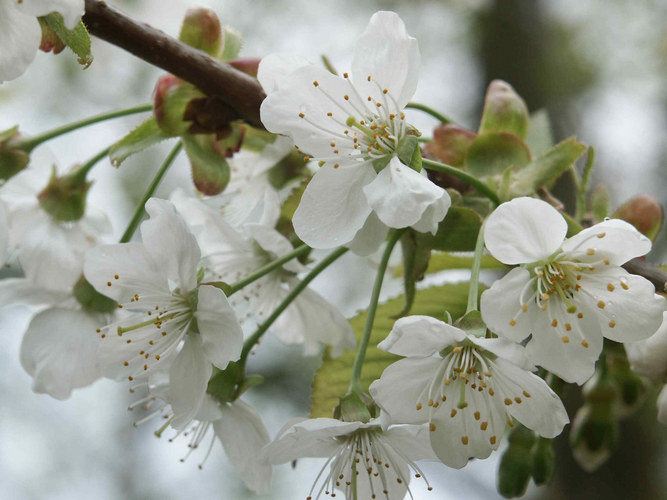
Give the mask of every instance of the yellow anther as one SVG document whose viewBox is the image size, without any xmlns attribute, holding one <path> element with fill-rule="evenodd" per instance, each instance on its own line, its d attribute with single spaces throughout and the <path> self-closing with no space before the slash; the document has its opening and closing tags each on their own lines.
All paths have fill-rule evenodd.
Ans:
<svg viewBox="0 0 667 500">
<path fill-rule="evenodd" d="M 429 399 L 428 406 L 432 407 L 434 403 L 433 399 Z"/>
<path fill-rule="evenodd" d="M 493 389 L 491 388 L 489 388 L 489 395 L 494 396 L 495 393 Z"/>
<path fill-rule="evenodd" d="M 371 76 L 370 75 L 367 77 L 367 81 L 369 81 L 370 83 L 371 79 Z"/>
<path fill-rule="evenodd" d="M 594 255 L 595 251 L 593 248 L 588 248 L 590 249 L 587 249 L 586 253 L 589 255 Z"/>
<path fill-rule="evenodd" d="M 301 118 L 304 118 L 305 116 L 305 114 L 301 112 L 298 116 Z"/>
<path fill-rule="evenodd" d="M 349 75 L 346 71 L 344 74 L 343 72 L 343 77 L 345 78 L 349 78 Z"/>
<path fill-rule="evenodd" d="M 607 289 L 609 292 L 613 292 L 615 290 L 615 286 L 611 283 L 608 283 L 607 285 Z"/>
<path fill-rule="evenodd" d="M 612 328 L 614 328 L 616 326 L 616 322 L 613 320 L 612 319 L 609 323 L 609 327 Z"/>
<path fill-rule="evenodd" d="M 344 94 L 344 98 L 345 100 L 349 100 L 349 95 L 346 94 L 345 96 Z"/>
<path fill-rule="evenodd" d="M 600 300 L 597 304 L 597 305 L 600 309 L 604 309 L 606 306 L 605 302 Z"/>
<path fill-rule="evenodd" d="M 417 403 L 416 408 L 417 412 L 418 411 L 422 409 L 422 405 L 421 403 Z"/>
<path fill-rule="evenodd" d="M 456 416 L 457 412 L 457 410 L 456 409 L 452 409 L 450 415 L 451 418 L 454 418 Z"/>
<path fill-rule="evenodd" d="M 524 313 L 527 312 L 528 308 L 527 304 L 526 303 L 522 303 L 521 306 L 521 308 Z"/>
<path fill-rule="evenodd" d="M 567 323 L 566 322 L 565 327 L 567 331 L 571 331 L 572 328 L 571 324 Z"/>
<path fill-rule="evenodd" d="M 115 274 L 114 277 L 114 279 L 118 280 L 119 279 L 119 275 L 117 274 Z"/>
<path fill-rule="evenodd" d="M 624 290 L 628 290 L 629 288 L 629 287 L 626 282 L 621 282 L 621 286 Z"/>
<path fill-rule="evenodd" d="M 479 420 L 481 417 L 481 415 L 479 411 L 476 411 L 474 414 L 474 418 L 477 420 Z"/>
<path fill-rule="evenodd" d="M 604 258 L 606 259 L 603 259 L 604 264 L 606 265 L 610 265 L 610 260 L 608 258 Z"/>
<path fill-rule="evenodd" d="M 504 404 L 508 406 L 512 404 L 512 400 L 508 398 L 505 398 L 504 400 Z"/>
<path fill-rule="evenodd" d="M 484 431 L 486 430 L 488 426 L 488 423 L 489 422 L 485 421 L 481 423 L 480 428 L 483 432 Z"/>
<path fill-rule="evenodd" d="M 463 445 L 468 445 L 469 440 L 468 436 L 462 436 L 461 440 Z"/>
<path fill-rule="evenodd" d="M 569 343 L 570 340 L 568 336 L 564 336 L 562 337 L 561 338 L 562 342 L 565 343 Z"/>
<path fill-rule="evenodd" d="M 581 344 L 584 348 L 588 348 L 589 346 L 588 342 L 586 340 L 582 340 L 581 343 Z"/>
<path fill-rule="evenodd" d="M 558 320 L 554 318 L 551 323 L 552 327 L 557 327 L 558 325 Z"/>
<path fill-rule="evenodd" d="M 442 402 L 445 402 L 447 399 L 446 395 L 443 395 L 442 398 Z"/>
<path fill-rule="evenodd" d="M 319 82 L 317 81 L 313 81 L 313 85 L 316 87 L 320 86 L 319 85 Z"/>
<path fill-rule="evenodd" d="M 494 435 L 495 436 L 491 436 L 489 442 L 490 440 L 491 445 L 495 445 L 496 441 L 496 436 Z"/>
<path fill-rule="evenodd" d="M 600 238 L 600 239 L 605 237 L 606 235 L 606 233 L 602 232 L 604 233 L 600 233 L 596 236 L 599 238 Z"/>
<path fill-rule="evenodd" d="M 429 428 L 431 432 L 434 432 L 436 429 L 436 425 L 434 423 L 430 423 Z"/>
<path fill-rule="evenodd" d="M 519 397 L 515 397 L 514 399 L 517 404 L 521 404 L 522 402 L 521 398 Z"/>
<path fill-rule="evenodd" d="M 531 396 L 527 391 L 523 390 L 523 394 L 526 398 L 530 398 Z"/>
<path fill-rule="evenodd" d="M 579 312 L 577 315 L 578 318 L 581 319 L 583 318 L 583 313 Z"/>
</svg>

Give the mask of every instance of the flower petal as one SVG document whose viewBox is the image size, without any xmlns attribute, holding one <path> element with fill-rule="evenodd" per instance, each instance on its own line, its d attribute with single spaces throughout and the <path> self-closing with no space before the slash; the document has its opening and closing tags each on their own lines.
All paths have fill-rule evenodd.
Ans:
<svg viewBox="0 0 667 500">
<path fill-rule="evenodd" d="M 280 81 L 288 76 L 297 69 L 311 64 L 309 61 L 302 57 L 295 55 L 273 53 L 268 55 L 261 60 L 258 69 L 257 78 L 265 92 L 268 94 L 275 90 L 279 85 Z"/>
<path fill-rule="evenodd" d="M 591 309 L 596 311 L 603 336 L 617 342 L 632 342 L 646 339 L 655 333 L 662 323 L 666 303 L 664 298 L 655 294 L 655 289 L 652 283 L 640 276 L 627 273 L 623 268 L 610 266 L 599 271 L 583 274 L 579 283 L 584 292 L 583 299 L 587 301 Z M 604 307 L 598 307 L 602 303 Z"/>
<path fill-rule="evenodd" d="M 430 444 L 429 429 L 427 425 L 421 425 L 419 426 L 407 426 L 393 427 L 384 432 L 383 439 L 409 459 L 413 461 L 422 460 L 436 460 L 437 458 Z"/>
<path fill-rule="evenodd" d="M 368 204 L 376 213 L 381 221 L 388 226 L 394 228 L 400 228 L 419 223 L 427 208 L 442 198 L 444 190 L 414 170 L 402 164 L 398 157 L 393 157 L 387 166 L 379 173 L 375 179 L 363 188 Z"/>
<path fill-rule="evenodd" d="M 172 203 L 166 200 L 152 198 L 147 201 L 145 206 L 150 218 L 141 224 L 142 241 L 147 251 L 158 266 L 168 278 L 176 282 L 183 291 L 195 289 L 197 268 L 200 258 L 200 250 L 194 237 Z"/>
<path fill-rule="evenodd" d="M 530 285 L 532 278 L 527 270 L 518 267 L 513 269 L 501 279 L 494 282 L 490 288 L 484 291 L 481 297 L 480 306 L 483 320 L 491 331 L 517 342 L 521 341 L 529 336 L 533 330 L 533 326 L 531 322 L 532 315 L 527 313 L 536 307 L 535 300 L 528 300 L 534 292 L 535 285 Z M 527 287 L 531 288 L 525 294 L 526 314 L 522 310 L 522 292 Z"/>
<path fill-rule="evenodd" d="M 223 417 L 213 422 L 215 432 L 232 464 L 240 477 L 249 489 L 260 495 L 267 495 L 270 490 L 271 474 L 272 470 L 271 466 L 259 463 L 258 458 L 259 451 L 270 442 L 270 437 L 260 417 L 253 408 L 240 400 L 236 400 L 232 405 L 221 405 Z"/>
<path fill-rule="evenodd" d="M 428 414 L 425 409 L 416 410 L 416 406 L 425 387 L 430 385 L 443 360 L 439 358 L 404 358 L 390 365 L 385 369 L 380 379 L 373 382 L 368 389 L 378 405 L 388 414 L 391 423 L 410 424 L 421 424 L 428 421 Z"/>
<path fill-rule="evenodd" d="M 87 386 L 102 375 L 96 359 L 97 350 L 101 339 L 95 332 L 100 323 L 98 318 L 85 312 L 58 308 L 51 308 L 37 314 L 31 321 L 21 344 L 20 360 L 23 367 L 33 378 L 33 391 L 37 393 L 46 393 L 57 399 L 67 399 L 73 389 Z"/>
<path fill-rule="evenodd" d="M 641 375 L 650 376 L 657 376 L 667 371 L 667 311 L 663 315 L 663 323 L 656 333 L 647 339 L 642 341 L 627 343 L 624 346 L 633 371 Z"/>
<path fill-rule="evenodd" d="M 435 234 L 437 232 L 439 224 L 445 217 L 451 205 L 451 199 L 448 193 L 443 190 L 441 197 L 433 203 L 427 207 L 419 221 L 411 226 L 412 228 L 419 232 Z"/>
<path fill-rule="evenodd" d="M 47 15 L 52 12 L 57 12 L 62 15 L 66 27 L 70 30 L 74 28 L 84 14 L 84 0 L 30 0 L 28 1 L 21 1 L 15 6 L 24 14 L 30 16 L 39 17 Z"/>
<path fill-rule="evenodd" d="M 371 210 L 362 191 L 363 187 L 371 182 L 377 176 L 372 166 L 366 164 L 358 167 L 340 168 L 326 165 L 318 170 L 306 188 L 292 221 L 297 234 L 305 243 L 314 248 L 327 249 L 349 243 L 366 222 Z"/>
<path fill-rule="evenodd" d="M 519 344 L 501 337 L 495 338 L 476 337 L 472 335 L 468 335 L 468 339 L 473 343 L 494 354 L 518 366 L 524 370 L 534 371 L 535 367 L 531 364 L 525 354 L 525 348 Z"/>
<path fill-rule="evenodd" d="M 368 256 L 377 251 L 386 238 L 389 228 L 379 220 L 375 212 L 371 212 L 363 226 L 357 232 L 352 241 L 347 245 L 353 252 L 362 257 Z"/>
<path fill-rule="evenodd" d="M 41 30 L 36 18 L 25 14 L 18 10 L 16 2 L 1 2 L 0 7 L 0 45 L 2 49 L 0 53 L 0 83 L 18 78 L 25 71 L 36 55 L 41 39 Z"/>
<path fill-rule="evenodd" d="M 397 355 L 411 357 L 429 357 L 449 346 L 466 338 L 466 334 L 461 330 L 429 316 L 412 315 L 397 320 L 387 338 L 378 344 L 378 348 Z"/>
<path fill-rule="evenodd" d="M 567 223 L 560 213 L 546 202 L 528 197 L 520 197 L 500 205 L 489 217 L 486 223 L 484 233 L 486 246 L 494 257 L 506 264 L 516 264 L 534 262 L 541 260 L 549 256 L 560 247 L 567 233 Z"/>
<path fill-rule="evenodd" d="M 287 238 L 273 228 L 262 224 L 250 223 L 243 226 L 249 236 L 254 239 L 261 248 L 270 254 L 272 259 L 276 259 L 292 252 L 294 248 Z M 284 269 L 295 273 L 308 271 L 307 267 L 303 266 L 296 258 L 282 265 Z"/>
<path fill-rule="evenodd" d="M 201 341 L 198 335 L 191 334 L 186 337 L 182 350 L 175 358 L 170 368 L 169 377 L 170 382 L 169 399 L 174 415 L 171 425 L 175 430 L 182 430 L 189 424 L 196 415 L 206 394 L 206 390 L 212 371 L 212 366 L 205 356 L 202 348 Z"/>
<path fill-rule="evenodd" d="M 352 71 L 355 85 L 361 85 L 371 77 L 372 82 L 377 82 L 382 89 L 387 89 L 389 94 L 395 99 L 399 108 L 404 108 L 414 94 L 417 86 L 420 63 L 420 54 L 417 40 L 408 35 L 404 23 L 395 12 L 380 11 L 373 15 L 366 29 L 356 43 L 352 65 Z"/>
<path fill-rule="evenodd" d="M 229 362 L 238 360 L 243 346 L 243 333 L 234 311 L 221 289 L 207 285 L 199 286 L 197 311 L 193 314 L 196 318 L 201 340 L 201 346 L 204 356 L 214 365 L 221 370 L 225 369 Z"/>
<path fill-rule="evenodd" d="M 647 254 L 651 249 L 651 240 L 644 236 L 633 225 L 618 219 L 611 219 L 595 225 L 582 231 L 565 241 L 562 246 L 564 252 L 575 255 L 577 259 L 586 262 L 598 261 L 606 257 L 614 265 L 620 266 L 633 258 Z M 594 251 L 593 256 L 587 253 L 591 247 Z"/>
<path fill-rule="evenodd" d="M 29 305 L 55 305 L 71 297 L 71 290 L 65 289 L 59 290 L 47 289 L 24 278 L 5 278 L 0 281 L 0 305 L 5 306 L 14 304 Z"/>
</svg>

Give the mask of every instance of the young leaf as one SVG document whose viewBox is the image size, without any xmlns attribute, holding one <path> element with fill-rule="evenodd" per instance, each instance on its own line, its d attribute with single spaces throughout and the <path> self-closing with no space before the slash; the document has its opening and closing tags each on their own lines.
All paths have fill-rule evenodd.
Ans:
<svg viewBox="0 0 667 500">
<path fill-rule="evenodd" d="M 424 148 L 427 152 L 433 155 L 440 161 L 446 164 L 461 168 L 465 164 L 465 159 L 468 149 L 476 137 L 475 133 L 454 124 L 440 124 L 434 130 L 433 141 L 427 143 Z"/>
<path fill-rule="evenodd" d="M 204 7 L 192 7 L 187 10 L 179 35 L 179 40 L 190 46 L 200 50 L 215 58 L 219 56 L 222 50 L 223 40 L 223 34 L 219 19 L 216 13 L 211 9 Z"/>
<path fill-rule="evenodd" d="M 334 409 L 339 403 L 339 398 L 346 394 L 356 352 L 351 350 L 334 359 L 330 357 L 329 352 L 325 354 L 323 362 L 315 375 L 311 397 L 311 418 L 331 417 Z M 381 350 L 376 347 L 389 333 L 394 323 L 394 317 L 402 310 L 405 298 L 401 296 L 389 301 L 378 307 L 361 378 L 362 389 L 366 391 L 371 382 L 379 378 L 385 368 L 400 357 Z M 411 314 L 429 315 L 439 318 L 443 317 L 445 310 L 449 311 L 454 318 L 462 316 L 466 310 L 468 283 L 458 283 L 445 285 L 417 291 Z M 366 318 L 366 312 L 362 312 L 349 321 L 359 340 L 363 330 Z"/>
<path fill-rule="evenodd" d="M 190 161 L 192 170 L 192 178 L 195 185 L 198 190 L 205 195 L 212 196 L 220 193 L 224 190 L 228 183 L 230 178 L 230 167 L 223 154 L 217 149 L 214 135 L 194 135 L 186 134 L 182 138 L 186 153 Z"/>
<path fill-rule="evenodd" d="M 534 158 L 542 155 L 552 148 L 554 144 L 553 134 L 548 114 L 544 108 L 533 113 L 530 118 L 530 122 L 528 132 L 525 141 L 529 148 Z"/>
<path fill-rule="evenodd" d="M 92 62 L 93 58 L 91 50 L 91 40 L 85 25 L 80 21 L 73 30 L 68 30 L 65 26 L 61 13 L 53 12 L 40 18 L 48 27 L 52 29 L 65 44 L 77 55 L 79 64 L 83 65 L 85 70 Z"/>
<path fill-rule="evenodd" d="M 526 136 L 529 121 L 528 112 L 526 105 L 522 98 L 515 92 L 511 85 L 501 80 L 493 80 L 489 86 L 486 95 L 484 108 L 479 131 L 480 134 L 488 132 L 508 132 L 522 138 Z"/>
<path fill-rule="evenodd" d="M 237 58 L 243 44 L 242 35 L 236 30 L 226 25 L 223 29 L 223 43 L 222 52 L 219 57 L 220 61 L 226 62 Z"/>
<path fill-rule="evenodd" d="M 109 154 L 112 164 L 117 167 L 129 157 L 151 147 L 164 140 L 170 137 L 159 128 L 155 119 L 152 117 L 142 123 L 130 132 L 112 147 Z"/>
<path fill-rule="evenodd" d="M 500 175 L 510 166 L 514 166 L 516 171 L 528 164 L 531 159 L 529 150 L 525 143 L 516 135 L 506 132 L 486 132 L 478 136 L 470 146 L 467 153 L 465 165 L 468 172 L 477 177 Z"/>
</svg>

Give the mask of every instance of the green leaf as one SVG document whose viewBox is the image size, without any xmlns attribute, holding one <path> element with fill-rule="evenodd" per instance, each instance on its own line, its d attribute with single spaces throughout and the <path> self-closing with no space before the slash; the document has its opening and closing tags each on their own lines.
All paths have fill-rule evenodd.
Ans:
<svg viewBox="0 0 667 500">
<path fill-rule="evenodd" d="M 562 216 L 563 216 L 567 223 L 567 238 L 571 237 L 583 230 L 582 225 L 571 216 L 564 212 L 560 212 Z"/>
<path fill-rule="evenodd" d="M 413 303 L 416 291 L 416 282 L 422 280 L 427 267 L 431 253 L 430 247 L 424 243 L 420 233 L 412 230 L 406 233 L 401 239 L 402 254 L 403 258 L 405 303 L 403 310 L 395 317 L 398 318 L 409 314 Z"/>
<path fill-rule="evenodd" d="M 531 115 L 529 127 L 525 141 L 534 157 L 540 156 L 553 147 L 554 143 L 553 134 L 547 110 L 543 109 L 535 112 Z"/>
<path fill-rule="evenodd" d="M 487 90 L 484 108 L 481 120 L 479 132 L 481 134 L 488 132 L 507 132 L 522 138 L 526 137 L 529 121 L 528 110 L 524 101 L 507 82 L 499 80 L 494 80 L 490 84 Z"/>
<path fill-rule="evenodd" d="M 472 175 L 478 177 L 500 175 L 510 166 L 514 166 L 518 170 L 528 164 L 531 159 L 530 153 L 528 148 L 521 138 L 513 134 L 505 132 L 487 132 L 478 136 L 471 145 L 466 156 L 466 170 Z"/>
<path fill-rule="evenodd" d="M 425 241 L 432 249 L 444 251 L 469 251 L 474 250 L 482 220 L 478 213 L 471 209 L 463 207 L 450 207 L 446 217 L 439 225 L 435 235 L 423 234 L 422 237 Z"/>
<path fill-rule="evenodd" d="M 511 189 L 513 197 L 533 194 L 541 187 L 556 179 L 564 172 L 573 165 L 578 158 L 587 150 L 585 145 L 576 141 L 575 138 L 570 138 L 558 144 L 515 174 Z"/>
<path fill-rule="evenodd" d="M 117 167 L 129 157 L 153 146 L 170 137 L 159 128 L 155 119 L 152 117 L 143 122 L 115 144 L 112 147 L 109 154 L 112 164 Z"/>
<path fill-rule="evenodd" d="M 600 222 L 604 220 L 609 214 L 611 210 L 611 199 L 606 185 L 600 184 L 592 191 L 590 199 L 590 205 L 589 209 L 595 220 L 595 221 Z"/>
<path fill-rule="evenodd" d="M 182 138 L 186 153 L 191 163 L 192 175 L 193 182 L 198 190 L 205 195 L 212 196 L 221 193 L 226 187 L 230 178 L 230 168 L 228 163 L 224 156 L 218 151 L 214 135 L 194 135 L 186 134 Z"/>
<path fill-rule="evenodd" d="M 442 252 L 432 252 L 425 274 L 430 274 L 442 271 L 456 269 L 472 269 L 473 259 L 472 254 L 458 254 Z M 507 266 L 494 258 L 490 255 L 482 255 L 481 269 L 502 270 L 507 269 Z M 391 274 L 395 277 L 399 277 L 403 275 L 404 269 L 402 265 L 395 268 Z"/>
<path fill-rule="evenodd" d="M 77 56 L 79 64 L 83 65 L 85 70 L 92 62 L 93 58 L 91 50 L 91 42 L 90 37 L 86 28 L 81 20 L 74 29 L 68 30 L 65 26 L 61 13 L 53 12 L 41 18 L 60 38 Z"/>
<path fill-rule="evenodd" d="M 339 398 L 346 394 L 356 353 L 351 350 L 334 359 L 330 357 L 329 352 L 325 354 L 323 362 L 315 375 L 311 397 L 311 418 L 331 417 L 334 409 L 339 403 Z M 362 390 L 366 391 L 371 382 L 379 378 L 384 369 L 400 357 L 378 349 L 377 344 L 386 338 L 395 322 L 393 318 L 402 310 L 405 298 L 401 296 L 388 301 L 378 307 L 361 377 Z M 458 283 L 445 285 L 417 291 L 411 314 L 429 315 L 438 318 L 442 318 L 446 309 L 456 318 L 464 314 L 467 304 L 468 283 Z M 366 311 L 349 320 L 359 343 L 366 319 Z"/>
<path fill-rule="evenodd" d="M 222 52 L 218 59 L 224 62 L 232 60 L 237 58 L 243 44 L 242 35 L 236 30 L 226 25 L 223 29 L 223 45 Z"/>
</svg>

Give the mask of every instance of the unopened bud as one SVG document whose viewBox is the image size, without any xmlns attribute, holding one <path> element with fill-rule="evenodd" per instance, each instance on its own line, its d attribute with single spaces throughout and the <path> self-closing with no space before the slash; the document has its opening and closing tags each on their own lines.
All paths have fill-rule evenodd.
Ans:
<svg viewBox="0 0 667 500">
<path fill-rule="evenodd" d="M 47 186 L 39 193 L 38 198 L 41 208 L 51 215 L 52 218 L 60 222 L 72 222 L 80 219 L 85 215 L 87 193 L 92 183 L 87 181 L 84 176 L 76 175 L 76 171 L 68 175 L 57 177 L 54 166 L 51 178 Z"/>
<path fill-rule="evenodd" d="M 630 223 L 639 231 L 654 242 L 662 226 L 664 218 L 664 210 L 660 203 L 654 198 L 648 195 L 640 194 L 631 198 L 618 208 L 611 217 L 618 218 Z"/>
<path fill-rule="evenodd" d="M 53 52 L 53 54 L 58 54 L 65 49 L 66 45 L 57 33 L 45 22 L 43 18 L 38 18 L 42 35 L 39 49 L 44 52 Z"/>
<path fill-rule="evenodd" d="M 261 58 L 257 57 L 246 57 L 244 58 L 239 58 L 229 61 L 228 65 L 230 65 L 236 69 L 245 73 L 251 76 L 256 77 L 258 72 L 258 68 Z"/>
<path fill-rule="evenodd" d="M 438 160 L 446 164 L 457 167 L 463 167 L 467 151 L 477 135 L 473 132 L 454 124 L 440 124 L 434 129 L 433 136 L 433 141 L 429 142 L 425 145 L 425 150 L 432 155 Z"/>
<path fill-rule="evenodd" d="M 536 485 L 543 485 L 549 483 L 553 474 L 555 462 L 555 455 L 552 444 L 552 440 L 542 437 L 538 437 L 537 441 L 532 450 L 531 456 L 532 458 L 532 466 L 531 475 Z"/>
<path fill-rule="evenodd" d="M 482 118 L 479 131 L 480 134 L 486 132 L 509 132 L 521 138 L 525 137 L 527 133 L 529 124 L 529 116 L 527 106 L 523 100 L 508 83 L 500 80 L 494 80 L 490 84 L 487 90 Z"/>
<path fill-rule="evenodd" d="M 12 177 L 25 168 L 28 164 L 30 159 L 28 151 L 21 149 L 19 138 L 18 125 L 7 130 L 0 132 L 0 181 L 5 181 Z"/>
<path fill-rule="evenodd" d="M 190 46 L 200 50 L 217 59 L 222 52 L 223 40 L 222 28 L 217 14 L 212 10 L 205 7 L 192 7 L 187 10 L 181 29 L 179 36 L 180 40 Z"/>
<path fill-rule="evenodd" d="M 154 116 L 160 129 L 171 136 L 179 136 L 189 132 L 193 122 L 187 120 L 185 116 L 185 112 L 192 100 L 205 98 L 204 94 L 191 85 L 172 75 L 168 74 L 163 76 L 159 79 L 154 92 L 154 101 L 153 110 Z"/>
<path fill-rule="evenodd" d="M 531 450 L 535 442 L 535 433 L 521 425 L 517 425 L 512 431 L 509 436 L 509 445 L 501 457 L 497 479 L 497 487 L 498 491 L 503 497 L 508 498 L 520 497 L 524 494 L 526 490 L 531 477 L 532 465 Z"/>
<path fill-rule="evenodd" d="M 117 305 L 116 301 L 97 292 L 93 286 L 86 280 L 84 276 L 82 276 L 73 287 L 73 295 L 85 310 L 97 313 L 111 313 L 117 309 Z"/>
</svg>

